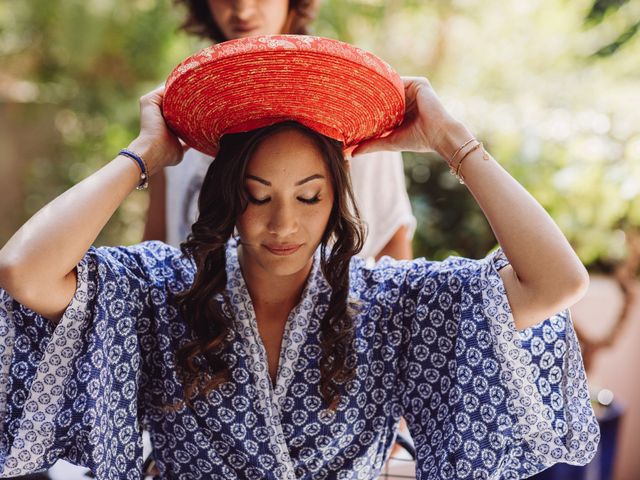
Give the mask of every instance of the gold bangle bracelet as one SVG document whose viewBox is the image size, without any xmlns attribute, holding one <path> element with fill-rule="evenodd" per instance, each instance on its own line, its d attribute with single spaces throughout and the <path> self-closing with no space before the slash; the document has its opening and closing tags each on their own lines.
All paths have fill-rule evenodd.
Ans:
<svg viewBox="0 0 640 480">
<path fill-rule="evenodd" d="M 458 163 L 457 166 L 455 174 L 461 184 L 464 184 L 464 179 L 460 173 L 462 164 L 463 162 L 471 153 L 479 148 L 482 148 L 482 142 L 478 142 L 478 143 L 468 150 L 462 157 Z"/>
<path fill-rule="evenodd" d="M 481 149 L 483 154 L 482 156 L 483 160 L 488 160 L 489 156 L 488 152 L 484 148 L 483 142 L 479 142 L 479 143 L 466 152 L 458 164 L 455 174 L 461 184 L 464 184 L 464 178 L 461 173 L 461 169 L 463 160 L 470 154 L 474 151 L 479 148 Z"/>
<path fill-rule="evenodd" d="M 453 169 L 453 163 L 458 154 L 468 145 L 475 140 L 478 141 L 474 138 L 472 138 L 466 142 L 455 151 L 448 163 Z"/>
</svg>

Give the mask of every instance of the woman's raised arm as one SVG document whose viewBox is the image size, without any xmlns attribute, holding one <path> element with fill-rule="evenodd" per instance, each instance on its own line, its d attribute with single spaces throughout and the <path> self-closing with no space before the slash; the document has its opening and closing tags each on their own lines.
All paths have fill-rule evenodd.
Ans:
<svg viewBox="0 0 640 480">
<path fill-rule="evenodd" d="M 447 113 L 426 78 L 404 78 L 407 106 L 405 122 L 388 137 L 362 144 L 353 154 L 379 150 L 414 151 L 436 151 L 446 160 L 457 170 L 460 157 L 465 157 L 459 169 L 467 186 L 483 211 L 510 264 L 500 271 L 518 330 L 525 329 L 572 305 L 584 295 L 589 282 L 588 274 L 563 234 L 541 205 L 491 157 L 485 154 L 482 148 L 473 148 L 478 142 L 468 142 L 474 137 L 467 128 Z"/>
<path fill-rule="evenodd" d="M 76 290 L 76 266 L 120 204 L 140 182 L 140 169 L 134 160 L 119 154 L 115 159 L 96 172 L 62 194 L 41 209 L 19 229 L 0 251 L 0 287 L 6 290 L 16 300 L 52 321 L 58 321 Z M 150 176 L 164 166 L 176 164 L 181 160 L 183 152 L 182 143 L 167 129 L 160 108 L 165 87 L 161 87 L 140 98 L 141 126 L 139 135 L 127 148 L 143 157 Z"/>
</svg>

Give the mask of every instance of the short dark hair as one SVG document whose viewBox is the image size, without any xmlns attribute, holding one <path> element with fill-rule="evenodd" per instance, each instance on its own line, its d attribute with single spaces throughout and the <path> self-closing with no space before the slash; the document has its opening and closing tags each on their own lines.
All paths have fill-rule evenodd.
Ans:
<svg viewBox="0 0 640 480">
<path fill-rule="evenodd" d="M 207 0 L 173 0 L 178 4 L 184 4 L 188 10 L 187 17 L 180 28 L 186 32 L 210 39 L 217 43 L 227 40 L 219 27 L 213 19 Z M 319 5 L 320 0 L 289 0 L 289 11 L 294 13 L 289 31 L 280 33 L 295 34 L 308 34 L 307 28 L 315 19 Z"/>
</svg>

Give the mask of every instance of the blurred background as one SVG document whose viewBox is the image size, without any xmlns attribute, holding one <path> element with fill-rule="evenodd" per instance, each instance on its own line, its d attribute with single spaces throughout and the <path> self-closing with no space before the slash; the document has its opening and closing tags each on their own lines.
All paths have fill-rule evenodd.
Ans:
<svg viewBox="0 0 640 480">
<path fill-rule="evenodd" d="M 597 407 L 604 419 L 614 405 L 619 428 L 613 438 L 614 479 L 621 480 L 640 478 L 640 458 L 635 449 L 640 436 L 640 347 L 640 308 L 638 279 L 640 275 L 640 32 L 640 0 L 324 0 L 313 33 L 354 43 L 379 55 L 404 75 L 427 76 L 453 114 L 468 124 L 489 150 L 551 213 L 593 275 L 588 297 L 573 310 Z M 48 201 L 113 158 L 138 132 L 138 98 L 162 82 L 181 59 L 209 44 L 178 31 L 185 12 L 168 0 L 0 0 L 0 246 L 22 223 Z M 406 179 L 418 225 L 414 243 L 414 255 L 440 259 L 452 254 L 480 258 L 496 244 L 489 227 L 473 199 L 435 154 L 405 154 Z M 97 240 L 98 245 L 132 244 L 141 240 L 148 192 L 133 192 Z"/>
</svg>

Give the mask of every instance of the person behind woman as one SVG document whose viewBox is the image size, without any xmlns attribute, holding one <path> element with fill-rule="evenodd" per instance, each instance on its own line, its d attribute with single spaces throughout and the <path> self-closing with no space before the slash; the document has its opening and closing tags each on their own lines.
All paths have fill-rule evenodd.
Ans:
<svg viewBox="0 0 640 480">
<path fill-rule="evenodd" d="M 341 143 L 291 120 L 222 138 L 216 160 L 207 171 L 199 203 L 199 217 L 181 251 L 157 241 L 126 247 L 91 247 L 92 242 L 127 195 L 149 175 L 180 161 L 184 148 L 167 126 L 160 108 L 165 90 L 161 88 L 141 98 L 141 131 L 128 150 L 50 203 L 27 222 L 0 251 L 0 378 L 1 444 L 0 477 L 30 473 L 63 457 L 92 469 L 98 479 L 140 478 L 142 427 L 150 430 L 160 478 L 225 478 L 257 479 L 376 478 L 386 459 L 400 415 L 405 417 L 416 445 L 418 478 L 523 478 L 559 461 L 584 464 L 594 457 L 599 431 L 590 402 L 578 343 L 567 311 L 586 291 L 589 276 L 558 227 L 531 195 L 492 158 L 464 125 L 449 115 L 426 78 L 403 78 L 407 109 L 404 122 L 385 138 L 362 142 L 354 153 L 379 150 L 437 151 L 464 181 L 485 214 L 502 248 L 480 261 L 454 257 L 441 262 L 384 259 L 371 267 L 356 257 L 362 238 Z M 304 108 L 321 116 L 335 98 L 333 91 Z M 143 170 L 130 158 L 132 150 L 144 158 Z M 257 108 L 264 98 L 256 94 L 252 100 Z"/>
<path fill-rule="evenodd" d="M 367 235 L 360 256 L 377 258 L 386 255 L 399 259 L 412 258 L 411 242 L 416 224 L 406 190 L 402 158 L 398 152 L 376 152 L 350 159 L 352 185 L 360 210 L 360 215 L 367 228 Z M 307 34 L 309 26 L 315 18 L 321 0 L 178 0 L 187 8 L 188 14 L 183 27 L 186 31 L 208 39 L 215 43 L 233 39 L 264 34 Z M 162 240 L 176 247 L 186 239 L 198 214 L 197 200 L 207 168 L 211 164 L 212 158 L 195 150 L 188 150 L 183 161 L 177 166 L 164 169 L 150 179 L 150 200 L 143 240 Z"/>
</svg>

